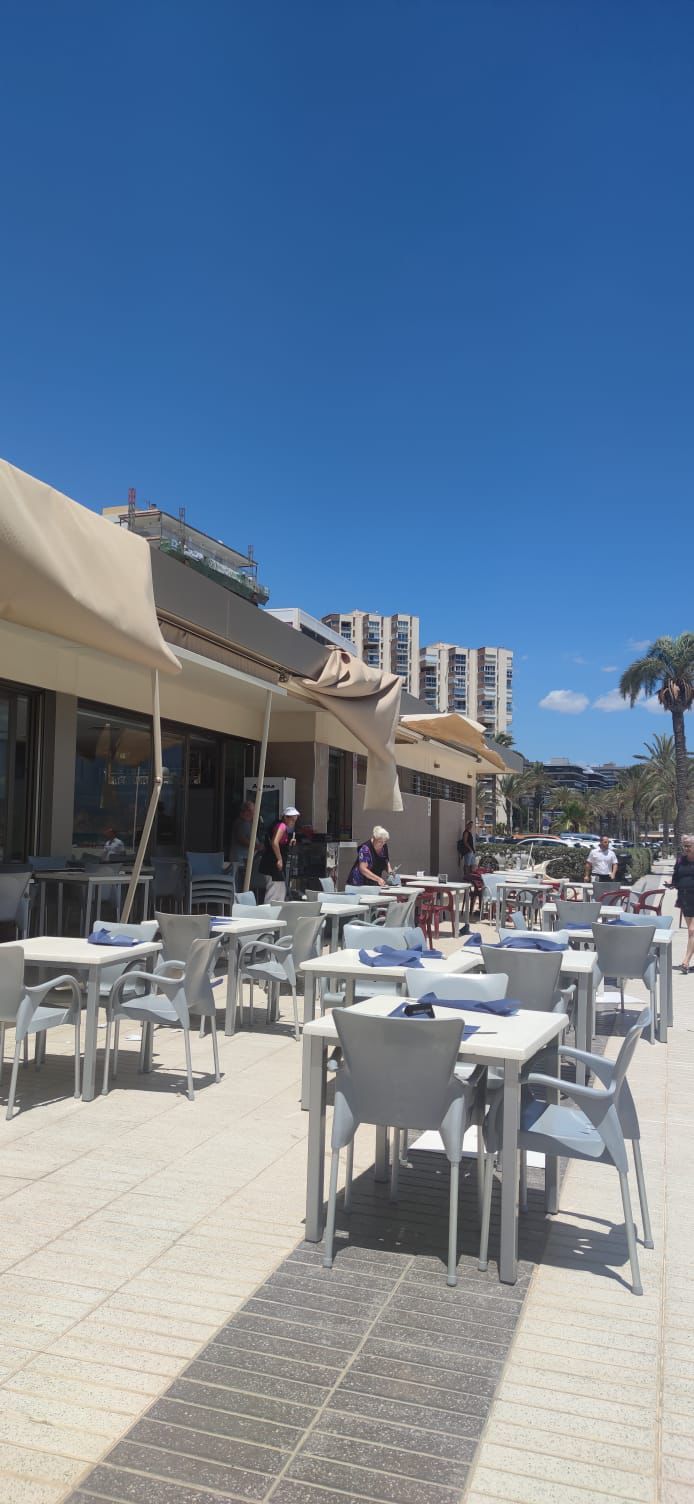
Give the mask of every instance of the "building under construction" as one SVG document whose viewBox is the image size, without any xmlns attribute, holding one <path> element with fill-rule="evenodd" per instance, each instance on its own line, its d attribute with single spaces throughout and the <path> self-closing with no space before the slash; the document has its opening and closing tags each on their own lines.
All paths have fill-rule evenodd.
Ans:
<svg viewBox="0 0 694 1504">
<path fill-rule="evenodd" d="M 269 589 L 258 581 L 258 568 L 251 545 L 245 555 L 187 523 L 184 507 L 180 509 L 178 516 L 173 516 L 152 505 L 137 506 L 135 492 L 130 490 L 127 505 L 103 508 L 103 515 L 111 521 L 139 534 L 147 539 L 151 546 L 171 555 L 234 593 L 242 596 L 256 605 L 265 605 L 269 598 Z"/>
</svg>

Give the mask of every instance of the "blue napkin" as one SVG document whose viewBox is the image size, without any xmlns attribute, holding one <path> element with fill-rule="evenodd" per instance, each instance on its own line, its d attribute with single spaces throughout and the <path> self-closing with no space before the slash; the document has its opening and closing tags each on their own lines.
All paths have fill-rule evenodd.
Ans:
<svg viewBox="0 0 694 1504">
<path fill-rule="evenodd" d="M 359 949 L 359 959 L 363 964 L 374 968 L 399 966 L 417 968 L 421 967 L 422 952 L 418 951 L 405 949 L 397 950 L 391 947 L 383 946 L 374 954 L 370 954 L 366 949 Z"/>
<path fill-rule="evenodd" d="M 484 1001 L 461 998 L 454 1000 L 446 1000 L 438 998 L 433 991 L 422 996 L 417 1001 L 432 1003 L 439 1007 L 452 1009 L 484 1012 L 504 1017 L 514 1015 L 522 1005 L 514 1000 L 505 999 Z"/>
<path fill-rule="evenodd" d="M 88 937 L 88 943 L 105 946 L 116 947 L 133 947 L 141 943 L 136 937 L 125 935 L 121 935 L 113 934 L 103 928 L 92 932 Z"/>
<path fill-rule="evenodd" d="M 587 928 L 589 929 L 592 921 L 585 921 L 582 923 L 563 923 L 560 928 L 567 930 L 583 930 Z"/>
<path fill-rule="evenodd" d="M 397 1007 L 388 1014 L 389 1018 L 422 1019 L 427 1019 L 427 1015 L 422 1013 L 414 1014 L 408 1014 L 405 1010 L 408 1003 L 414 1002 L 414 999 L 407 999 L 400 1002 Z M 461 1036 L 461 1042 L 465 1040 L 478 1031 L 478 1027 L 465 1022 Z M 438 1000 L 436 1006 L 446 1006 Z M 455 1008 L 455 1003 L 448 1006 Z M 430 1017 L 427 1021 L 431 1022 Z"/>
<path fill-rule="evenodd" d="M 443 959 L 443 952 L 436 949 L 428 949 L 419 944 L 414 944 L 406 947 L 408 954 L 412 954 L 427 959 Z M 377 952 L 394 958 L 403 954 L 402 950 L 387 943 L 383 943 L 374 947 Z"/>
<path fill-rule="evenodd" d="M 523 950 L 537 950 L 553 952 L 565 951 L 566 946 L 536 934 L 526 935 L 519 934 L 518 936 L 507 937 L 499 943 L 498 948 L 503 948 Z"/>
<path fill-rule="evenodd" d="M 605 921 L 600 921 L 610 925 L 625 926 L 630 927 L 630 919 L 625 915 L 624 917 L 608 917 Z"/>
<path fill-rule="evenodd" d="M 464 945 L 465 947 L 470 946 L 480 946 L 482 942 L 482 936 L 481 932 L 471 932 L 468 939 L 465 940 Z"/>
</svg>

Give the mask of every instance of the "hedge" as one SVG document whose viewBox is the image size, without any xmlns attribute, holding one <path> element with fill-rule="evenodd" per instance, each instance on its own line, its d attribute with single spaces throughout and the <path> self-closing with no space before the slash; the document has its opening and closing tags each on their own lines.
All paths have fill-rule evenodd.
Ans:
<svg viewBox="0 0 694 1504">
<path fill-rule="evenodd" d="M 555 853 L 546 862 L 546 872 L 549 877 L 583 880 L 587 852 L 585 848 L 566 846 L 562 851 L 555 847 Z M 492 845 L 484 844 L 477 847 L 477 855 L 480 866 L 496 872 L 500 866 L 507 866 L 519 853 L 514 845 Z M 651 870 L 652 854 L 648 848 L 634 847 L 627 852 L 627 872 L 634 883 Z"/>
</svg>

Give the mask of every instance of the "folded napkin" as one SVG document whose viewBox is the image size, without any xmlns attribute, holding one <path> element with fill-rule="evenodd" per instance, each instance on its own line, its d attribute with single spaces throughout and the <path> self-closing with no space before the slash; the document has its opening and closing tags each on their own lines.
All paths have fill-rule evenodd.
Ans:
<svg viewBox="0 0 694 1504">
<path fill-rule="evenodd" d="M 359 950 L 359 960 L 364 964 L 373 968 L 398 966 L 420 968 L 423 952 L 418 950 L 396 949 L 392 947 L 382 946 L 372 953 L 364 949 Z"/>
<path fill-rule="evenodd" d="M 478 1011 L 505 1017 L 516 1013 L 521 1004 L 513 1000 L 505 999 L 484 1001 L 476 999 L 467 999 L 463 998 L 452 1000 L 438 998 L 433 991 L 420 997 L 419 1001 L 428 1002 L 442 1008 L 470 1011 Z"/>
<path fill-rule="evenodd" d="M 123 935 L 113 934 L 103 928 L 92 932 L 88 937 L 88 943 L 98 945 L 123 948 L 126 947 L 134 947 L 142 942 L 135 937 L 128 935 Z"/>
<path fill-rule="evenodd" d="M 570 931 L 589 929 L 592 921 L 585 921 L 581 923 L 571 922 L 573 923 L 564 923 L 561 928 Z"/>
<path fill-rule="evenodd" d="M 481 932 L 471 932 L 469 936 L 464 942 L 464 946 L 480 946 L 482 942 L 482 936 Z"/>
<path fill-rule="evenodd" d="M 503 948 L 523 950 L 537 950 L 554 952 L 566 950 L 565 945 L 536 934 L 528 935 L 519 934 L 517 937 L 513 936 L 508 937 L 500 942 L 498 948 Z"/>
<path fill-rule="evenodd" d="M 628 927 L 631 926 L 631 919 L 626 915 L 622 917 L 608 917 L 605 921 L 600 921 L 610 925 L 624 926 Z"/>
</svg>

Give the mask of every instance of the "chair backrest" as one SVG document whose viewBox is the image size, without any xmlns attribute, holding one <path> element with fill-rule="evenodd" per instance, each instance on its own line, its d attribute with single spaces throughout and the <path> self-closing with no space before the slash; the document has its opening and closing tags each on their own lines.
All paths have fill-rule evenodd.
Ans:
<svg viewBox="0 0 694 1504">
<path fill-rule="evenodd" d="M 646 968 L 656 929 L 656 923 L 645 925 L 596 923 L 591 926 L 595 942 L 598 967 L 603 975 L 623 979 L 641 979 Z"/>
<path fill-rule="evenodd" d="M 322 900 L 310 901 L 292 900 L 282 902 L 279 907 L 278 917 L 286 923 L 287 928 L 282 933 L 284 937 L 288 935 L 293 938 L 299 924 L 309 917 L 314 918 L 321 917 Z"/>
<path fill-rule="evenodd" d="M 560 928 L 565 924 L 578 924 L 587 925 L 597 922 L 599 918 L 601 905 L 598 901 L 566 900 L 556 899 L 557 923 Z"/>
<path fill-rule="evenodd" d="M 215 1013 L 215 1002 L 210 979 L 210 974 L 216 952 L 220 944 L 220 937 L 193 940 L 189 950 L 182 984 L 189 1014 L 195 1013 L 209 1015 Z"/>
<path fill-rule="evenodd" d="M 186 894 L 187 872 L 187 865 L 183 858 L 169 857 L 154 857 L 150 860 L 154 875 L 152 886 L 154 899 L 167 898 L 184 899 Z"/>
<path fill-rule="evenodd" d="M 245 892 L 236 891 L 234 903 L 237 906 L 253 907 L 257 905 L 256 895 L 251 891 Z"/>
<path fill-rule="evenodd" d="M 230 911 L 235 899 L 235 885 L 233 876 L 223 874 L 219 875 L 192 877 L 190 884 L 190 899 L 191 907 L 205 908 L 209 912 L 216 913 Z"/>
<path fill-rule="evenodd" d="M 414 1123 L 421 1129 L 439 1129 L 453 1097 L 459 1095 L 454 1073 L 462 1032 L 462 1019 L 445 1020 L 374 1018 L 346 1009 L 336 1009 L 333 1014 L 344 1058 L 336 1089 L 335 1113 L 339 1116 L 338 1097 L 343 1091 L 349 1100 L 349 1110 L 357 1122 L 384 1124 L 395 1127 L 410 1127 Z"/>
<path fill-rule="evenodd" d="M 652 875 L 648 874 L 641 877 L 631 885 L 633 892 L 642 893 L 648 891 L 653 882 Z"/>
<path fill-rule="evenodd" d="M 430 992 L 445 1000 L 467 999 L 484 1002 L 501 1000 L 506 997 L 508 988 L 508 977 L 504 974 L 490 976 L 461 974 L 432 974 L 423 969 L 408 969 L 406 979 L 407 992 L 410 997 L 418 998 Z"/>
<path fill-rule="evenodd" d="M 24 953 L 21 945 L 4 945 L 0 954 L 0 1023 L 14 1023 L 21 1002 L 25 994 L 24 979 Z"/>
<path fill-rule="evenodd" d="M 191 877 L 208 876 L 224 873 L 224 852 L 202 852 L 186 851 L 186 859 Z"/>
<path fill-rule="evenodd" d="M 673 920 L 673 916 L 659 914 L 655 917 L 647 911 L 636 913 L 627 912 L 622 917 L 622 923 L 627 923 L 633 926 L 646 926 L 655 924 L 656 930 L 666 930 L 671 928 Z"/>
<path fill-rule="evenodd" d="M 236 901 L 232 907 L 232 918 L 250 920 L 275 919 L 280 917 L 281 904 L 265 904 L 252 906 L 240 905 Z"/>
<path fill-rule="evenodd" d="M 508 995 L 519 1002 L 523 1008 L 535 1011 L 551 1011 L 556 1001 L 562 958 L 562 952 L 551 952 L 502 949 L 483 944 L 480 950 L 486 971 L 491 975 L 505 974 L 508 979 Z"/>
<path fill-rule="evenodd" d="M 12 922 L 16 921 L 32 880 L 32 873 L 30 869 L 20 869 L 20 871 L 0 873 L 0 922 Z"/>
<path fill-rule="evenodd" d="M 335 893 L 335 886 L 334 879 L 331 877 L 318 878 L 319 886 L 324 893 Z"/>
<path fill-rule="evenodd" d="M 482 873 L 484 885 L 484 896 L 495 901 L 497 897 L 497 890 L 499 882 L 508 878 L 508 873 L 500 871 Z"/>
<path fill-rule="evenodd" d="M 412 923 L 418 897 L 416 889 L 406 900 L 397 902 L 391 905 L 388 920 L 390 927 L 406 927 Z"/>
<path fill-rule="evenodd" d="M 513 926 L 516 931 L 526 932 L 528 928 L 527 922 L 522 910 L 514 910 L 511 916 L 513 922 Z"/>
<path fill-rule="evenodd" d="M 623 894 L 624 890 L 616 878 L 599 878 L 593 877 L 592 884 L 593 897 L 605 903 L 605 893 L 618 891 Z M 626 890 L 627 895 L 630 890 Z"/>
<path fill-rule="evenodd" d="M 97 928 L 106 930 L 109 934 L 118 935 L 126 935 L 142 941 L 150 941 L 155 939 L 159 927 L 157 919 L 137 923 L 99 922 Z M 99 987 L 102 994 L 110 989 L 119 976 L 127 969 L 130 963 L 123 961 L 101 969 L 99 975 Z"/>
<path fill-rule="evenodd" d="M 612 1079 L 617 1089 L 618 1094 L 624 1080 L 639 1040 L 650 1022 L 650 1008 L 644 1008 L 635 1023 L 627 1032 L 613 1065 L 613 1072 Z"/>
<path fill-rule="evenodd" d="M 295 967 L 319 953 L 321 933 L 325 922 L 323 916 L 308 914 L 297 920 L 291 937 L 292 941 L 292 956 Z"/>
<path fill-rule="evenodd" d="M 62 871 L 66 869 L 68 861 L 68 856 L 39 856 L 29 855 L 28 862 L 34 872 L 42 872 Z"/>
<path fill-rule="evenodd" d="M 186 964 L 193 944 L 198 939 L 210 939 L 210 920 L 208 914 L 181 915 L 156 912 L 155 916 L 162 938 L 162 954 L 165 961 L 176 960 Z"/>
<path fill-rule="evenodd" d="M 351 921 L 345 924 L 344 933 L 345 947 L 349 949 L 374 949 L 378 946 L 389 945 L 396 949 L 409 949 L 406 929 L 395 926 L 381 926 L 359 921 Z M 417 935 L 423 938 L 421 930 L 416 930 Z"/>
</svg>

